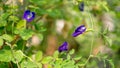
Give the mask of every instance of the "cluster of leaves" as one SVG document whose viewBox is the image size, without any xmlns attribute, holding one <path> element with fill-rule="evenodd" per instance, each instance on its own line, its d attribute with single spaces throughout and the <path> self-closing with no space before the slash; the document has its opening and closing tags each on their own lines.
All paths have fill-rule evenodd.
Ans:
<svg viewBox="0 0 120 68">
<path fill-rule="evenodd" d="M 0 67 L 4 68 L 8 68 L 12 65 L 10 63 L 18 64 L 18 68 L 20 64 L 20 68 L 42 68 L 44 64 L 45 65 L 49 66 L 48 67 L 48 68 L 52 68 L 52 66 L 55 68 L 71 68 L 69 67 L 76 68 L 80 68 L 77 66 L 81 66 L 83 64 L 77 63 L 75 62 L 81 59 L 81 57 L 72 57 L 72 54 L 74 54 L 74 50 L 71 50 L 68 54 L 67 56 L 63 51 L 61 54 L 57 51 L 55 52 L 53 56 L 47 56 L 43 57 L 43 53 L 40 51 L 39 51 L 35 54 L 34 55 L 34 59 L 30 59 L 33 57 L 29 57 L 24 54 L 23 53 L 21 50 L 13 50 L 11 53 L 11 49 L 7 48 L 6 48 L 0 51 L 0 56 L 1 60 L 0 58 L 1 64 L 0 62 Z M 63 56 L 65 57 L 67 58 L 63 58 Z M 9 64 L 11 65 L 8 65 Z"/>
<path fill-rule="evenodd" d="M 39 21 L 40 19 L 44 19 L 45 16 L 49 16 L 46 18 L 54 19 L 54 20 L 63 18 L 67 20 L 73 21 L 77 22 L 74 24 L 77 25 L 80 23 L 76 23 L 80 21 L 77 19 L 81 17 L 79 16 L 75 16 L 74 20 L 71 14 L 71 17 L 69 14 L 70 12 L 68 11 L 63 10 L 63 9 L 67 9 L 68 6 L 71 7 L 72 1 L 68 1 L 71 3 L 69 5 L 66 1 L 64 4 L 62 0 L 44 0 L 46 1 L 38 0 L 28 0 L 28 2 L 29 2 L 27 7 L 22 7 L 25 8 L 30 9 L 30 10 L 35 12 L 37 17 L 35 20 L 29 23 L 22 19 L 22 16 L 24 12 L 23 10 L 22 13 L 19 6 L 9 5 L 7 5 L 2 2 L 0 4 L 0 67 L 3 68 L 41 68 L 45 66 L 46 66 L 49 68 L 77 68 L 86 66 L 87 67 L 92 67 L 92 65 L 95 65 L 95 62 L 91 62 L 90 64 L 86 65 L 89 60 L 90 59 L 82 58 L 81 56 L 77 57 L 74 57 L 74 50 L 71 50 L 71 51 L 67 53 L 63 52 L 59 53 L 57 50 L 53 55 L 54 56 L 44 56 L 42 51 L 38 51 L 34 54 L 35 53 L 29 53 L 28 55 L 26 44 L 33 35 L 37 35 L 40 39 L 44 39 L 43 38 L 42 32 L 47 30 L 42 26 L 44 26 L 43 22 Z M 83 17 L 89 18 L 88 14 L 89 15 L 92 14 L 96 15 L 97 14 L 102 14 L 102 12 L 103 10 L 108 12 L 109 10 L 107 6 L 106 5 L 106 1 L 100 1 L 98 5 L 95 1 L 92 2 L 85 0 L 85 3 L 89 2 L 88 7 L 85 8 L 90 8 L 90 7 L 94 5 L 98 7 L 93 7 L 93 11 L 92 9 L 91 12 L 89 12 L 85 9 L 86 11 L 85 10 L 86 15 L 85 16 L 83 13 Z M 105 41 L 106 44 L 111 46 L 112 44 L 112 40 L 108 37 L 107 36 L 108 31 L 107 29 L 102 32 L 102 34 L 100 31 L 100 33 Z M 114 66 L 112 62 L 112 60 L 107 60 L 111 65 L 114 68 Z M 105 61 L 108 58 L 103 58 L 99 60 L 101 60 Z M 95 30 L 93 29 L 89 29 L 86 31 L 91 31 L 91 30 L 95 32 Z M 92 24 L 88 21 L 87 20 L 88 24 L 86 25 L 88 25 Z M 21 14 L 19 16 L 18 12 L 19 13 Z M 82 0 L 78 0 L 78 2 L 80 1 Z M 89 3 L 91 6 L 89 7 Z M 68 14 L 67 16 L 66 13 L 68 13 Z M 80 40 L 81 42 L 81 39 L 77 39 Z M 65 5 L 66 3 L 67 5 L 67 6 Z M 82 13 L 80 13 L 81 15 L 82 15 Z M 98 9 L 101 8 L 103 9 Z M 48 4 L 49 2 L 49 6 Z M 16 13 L 17 11 L 18 13 Z M 84 54 L 86 54 L 85 52 Z M 72 10 L 71 11 L 72 13 Z M 91 38 L 90 39 L 91 41 Z"/>
</svg>

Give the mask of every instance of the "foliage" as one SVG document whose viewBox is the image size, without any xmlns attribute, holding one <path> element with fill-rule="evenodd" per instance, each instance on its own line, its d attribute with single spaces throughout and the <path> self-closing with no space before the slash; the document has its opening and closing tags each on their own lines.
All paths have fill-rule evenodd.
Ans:
<svg viewBox="0 0 120 68">
<path fill-rule="evenodd" d="M 11 0 L 1 0 L 0 3 L 0 68 L 42 68 L 47 66 L 47 68 L 97 68 L 101 66 L 104 66 L 100 68 L 108 68 L 106 67 L 114 68 L 118 68 L 120 64 L 119 52 L 120 50 L 119 44 L 120 44 L 119 34 L 120 32 L 119 28 L 120 28 L 119 24 L 120 12 L 120 4 L 119 6 L 120 1 L 118 0 L 113 1 L 107 0 L 102 1 L 98 0 L 94 0 L 90 1 L 86 0 L 15 0 L 17 1 Z M 47 51 L 47 46 L 45 45 L 48 45 L 54 42 L 57 41 L 57 45 L 62 42 L 64 41 L 68 41 L 69 43 L 69 48 L 65 50 L 67 51 L 59 52 L 58 50 L 54 50 L 53 55 L 47 55 L 45 51 Z M 28 9 L 33 12 L 35 12 L 35 18 L 30 22 L 26 21 L 23 17 L 24 11 L 28 10 Z M 74 38 L 73 39 L 72 34 L 74 31 L 80 24 L 84 24 L 86 28 L 85 29 L 82 34 L 78 36 Z M 64 27 L 60 34 L 55 30 L 56 28 L 56 21 L 60 19 L 61 21 L 61 19 L 65 21 Z M 37 36 L 40 40 L 40 44 L 32 44 L 33 36 Z M 80 11 L 79 8 L 79 3 L 84 3 L 84 7 L 83 5 L 84 10 Z M 48 39 L 51 35 L 55 37 L 55 41 L 51 38 L 52 42 L 47 42 Z M 112 16 L 112 17 L 106 16 L 109 18 L 104 20 L 104 14 L 107 14 L 106 13 Z M 109 26 L 105 25 L 107 20 L 107 23 L 115 23 Z M 51 46 L 54 49 L 58 48 L 58 46 L 53 47 Z M 53 51 L 51 50 L 48 49 L 48 53 Z"/>
</svg>

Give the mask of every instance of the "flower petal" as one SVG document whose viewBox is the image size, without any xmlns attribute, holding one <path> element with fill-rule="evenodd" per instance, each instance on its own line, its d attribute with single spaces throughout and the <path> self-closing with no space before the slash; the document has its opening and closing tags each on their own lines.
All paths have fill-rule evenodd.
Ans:
<svg viewBox="0 0 120 68">
<path fill-rule="evenodd" d="M 32 21 L 35 17 L 35 12 L 30 12 L 30 10 L 26 10 L 24 13 L 23 18 L 24 19 L 28 21 L 28 22 Z"/>
<path fill-rule="evenodd" d="M 32 15 L 29 19 L 27 19 L 28 22 L 32 21 L 35 17 L 35 13 L 33 12 L 31 12 L 31 16 Z"/>
<path fill-rule="evenodd" d="M 75 32 L 71 35 L 74 37 L 78 36 L 79 35 L 83 33 L 81 32 Z"/>
<path fill-rule="evenodd" d="M 83 25 L 82 25 L 77 28 L 76 29 L 74 33 L 73 32 L 72 36 L 75 37 L 81 34 L 86 31 L 86 27 Z"/>
<path fill-rule="evenodd" d="M 23 18 L 26 19 L 29 14 L 30 16 L 30 10 L 26 10 L 24 13 Z"/>
<path fill-rule="evenodd" d="M 68 50 L 68 44 L 69 43 L 65 42 L 58 48 L 59 52 L 66 51 Z"/>
<path fill-rule="evenodd" d="M 80 32 L 84 32 L 86 29 L 87 28 L 83 25 L 79 26 L 78 28 L 76 28 L 75 32 L 82 31 Z"/>
</svg>

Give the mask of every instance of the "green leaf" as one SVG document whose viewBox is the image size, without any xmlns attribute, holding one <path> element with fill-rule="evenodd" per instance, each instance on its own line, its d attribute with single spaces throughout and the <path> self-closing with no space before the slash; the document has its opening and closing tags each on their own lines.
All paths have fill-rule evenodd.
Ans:
<svg viewBox="0 0 120 68">
<path fill-rule="evenodd" d="M 104 36 L 105 41 L 110 47 L 112 44 L 112 39 L 106 36 Z"/>
<path fill-rule="evenodd" d="M 18 63 L 19 62 L 23 59 L 24 55 L 22 51 L 21 50 L 17 50 L 19 51 L 14 52 L 14 58 L 12 60 L 15 64 L 17 60 Z"/>
<path fill-rule="evenodd" d="M 85 66 L 85 64 L 78 64 L 78 66 Z"/>
<path fill-rule="evenodd" d="M 21 67 L 22 68 L 38 68 L 37 64 L 36 64 L 33 62 L 29 60 L 23 60 L 20 65 Z"/>
<path fill-rule="evenodd" d="M 41 68 L 42 68 L 42 64 L 41 63 L 37 63 L 38 67 Z"/>
<path fill-rule="evenodd" d="M 43 32 L 47 30 L 46 28 L 42 27 L 41 27 L 39 31 L 39 32 Z"/>
<path fill-rule="evenodd" d="M 75 61 L 71 60 L 64 60 L 62 64 L 62 68 L 75 68 Z"/>
<path fill-rule="evenodd" d="M 0 18 L 1 23 L 0 21 L 0 27 L 6 26 L 7 24 L 8 23 L 4 20 L 1 20 Z"/>
<path fill-rule="evenodd" d="M 59 52 L 57 51 L 55 51 L 53 55 L 54 58 L 58 58 Z"/>
<path fill-rule="evenodd" d="M 77 65 L 75 65 L 75 68 L 79 68 L 79 66 Z"/>
<path fill-rule="evenodd" d="M 46 64 L 50 62 L 53 58 L 51 56 L 47 56 L 46 58 L 45 56 L 41 62 L 44 64 Z"/>
<path fill-rule="evenodd" d="M 75 60 L 79 60 L 83 57 L 81 56 L 79 57 L 72 58 Z"/>
<path fill-rule="evenodd" d="M 39 22 L 34 24 L 36 30 L 40 31 L 38 32 L 46 31 L 46 28 L 43 27 L 44 22 L 43 24 L 43 22 Z"/>
<path fill-rule="evenodd" d="M 0 36 L 0 46 L 2 46 L 4 41 L 3 40 Z"/>
<path fill-rule="evenodd" d="M 5 62 L 10 62 L 11 61 L 13 57 L 11 53 L 11 50 L 7 50 L 3 49 L 4 50 L 0 50 L 0 61 Z"/>
<path fill-rule="evenodd" d="M 53 68 L 51 64 L 47 64 L 47 67 L 49 68 Z"/>
<path fill-rule="evenodd" d="M 19 20 L 18 17 L 14 16 L 9 16 L 9 21 L 11 21 L 15 22 Z"/>
<path fill-rule="evenodd" d="M 5 13 L 1 15 L 1 18 L 5 20 L 7 19 L 7 17 L 11 14 L 7 13 Z"/>
<path fill-rule="evenodd" d="M 61 65 L 63 61 L 63 60 L 59 58 L 53 63 L 54 67 L 55 68 L 62 68 L 62 65 Z"/>
<path fill-rule="evenodd" d="M 112 59 L 110 60 L 108 60 L 112 67 L 113 68 L 115 68 L 115 66 Z"/>
<path fill-rule="evenodd" d="M 74 54 L 75 50 L 73 48 L 69 53 L 70 55 Z"/>
<path fill-rule="evenodd" d="M 67 55 L 67 60 L 70 60 L 71 58 L 71 56 L 69 55 Z"/>
<path fill-rule="evenodd" d="M 26 20 L 22 20 L 18 22 L 16 28 L 20 30 L 23 29 L 27 28 L 26 27 Z"/>
<path fill-rule="evenodd" d="M 7 63 L 2 62 L 1 64 L 0 62 L 0 67 L 3 68 L 9 68 Z"/>
<path fill-rule="evenodd" d="M 13 53 L 13 55 L 12 54 L 11 50 L 6 50 L 6 49 L 0 50 L 0 57 L 1 58 L 0 61 L 2 61 L 2 62 L 10 62 L 10 61 L 13 61 L 14 63 L 16 63 L 16 59 L 19 63 L 22 59 L 23 58 L 24 54 L 22 53 L 22 51 L 19 50 Z M 16 58 L 14 59 L 14 58 Z M 13 56 L 14 55 L 14 56 Z"/>
<path fill-rule="evenodd" d="M 43 53 L 40 51 L 38 51 L 35 55 L 35 61 L 39 62 L 42 58 Z"/>
<path fill-rule="evenodd" d="M 9 42 L 13 41 L 14 40 L 12 36 L 7 34 L 3 34 L 2 37 L 3 39 Z"/>
<path fill-rule="evenodd" d="M 27 40 L 32 37 L 32 35 L 35 33 L 31 30 L 25 29 L 20 32 L 20 36 L 21 36 L 23 40 Z"/>
<path fill-rule="evenodd" d="M 14 29 L 14 33 L 16 34 L 19 34 L 20 32 L 20 30 L 18 29 Z"/>
<path fill-rule="evenodd" d="M 35 9 L 36 13 L 39 15 L 43 15 L 47 13 L 48 12 L 44 9 L 38 8 L 40 9 Z"/>
</svg>

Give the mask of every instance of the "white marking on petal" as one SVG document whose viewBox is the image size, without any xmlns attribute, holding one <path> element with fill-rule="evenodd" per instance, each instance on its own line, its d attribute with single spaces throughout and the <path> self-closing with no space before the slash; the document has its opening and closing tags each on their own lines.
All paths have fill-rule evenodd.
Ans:
<svg viewBox="0 0 120 68">
<path fill-rule="evenodd" d="M 27 17 L 27 19 L 30 19 L 33 15 L 31 12 Z"/>
</svg>

